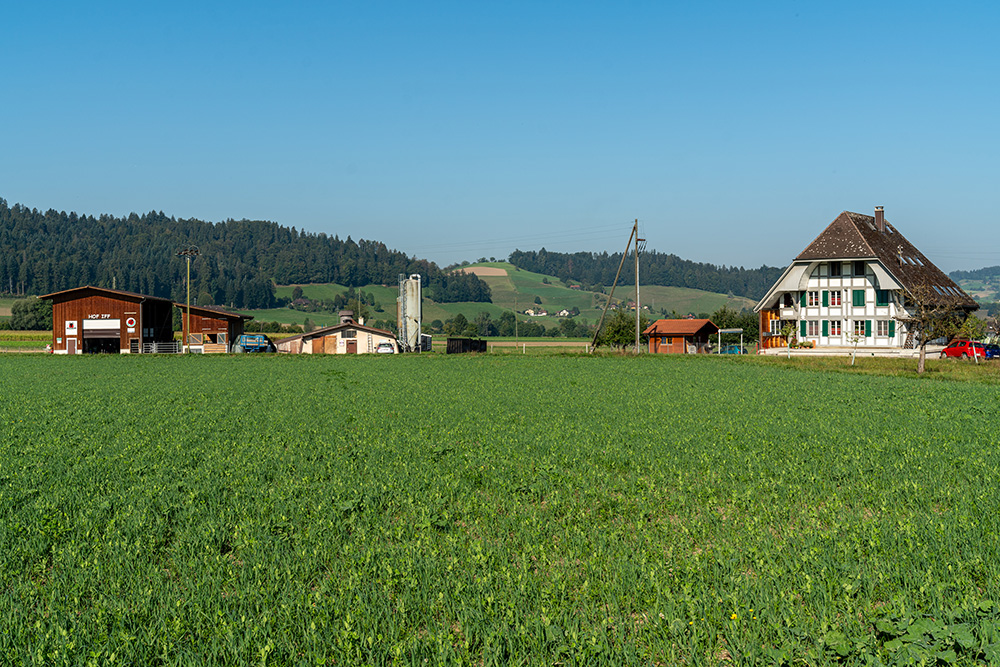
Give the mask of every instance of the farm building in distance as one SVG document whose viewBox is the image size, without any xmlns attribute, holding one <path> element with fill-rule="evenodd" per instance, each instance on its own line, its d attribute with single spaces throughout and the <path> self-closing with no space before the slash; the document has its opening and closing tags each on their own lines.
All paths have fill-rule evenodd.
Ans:
<svg viewBox="0 0 1000 667">
<path fill-rule="evenodd" d="M 978 304 L 885 220 L 883 207 L 877 206 L 873 216 L 844 211 L 810 244 L 799 254 L 755 308 L 760 316 L 760 348 L 786 347 L 789 342 L 781 331 L 790 326 L 799 342 L 811 342 L 817 347 L 850 346 L 856 338 L 859 346 L 890 348 L 914 348 L 916 343 L 913 327 L 913 293 L 922 294 L 921 299 L 959 311 L 970 312 L 978 308 Z"/>
<path fill-rule="evenodd" d="M 352 319 L 354 314 L 350 311 L 340 311 L 340 324 L 319 329 L 274 342 L 278 352 L 313 354 L 357 354 L 374 353 L 381 342 L 391 344 L 394 352 L 399 352 L 399 345 L 395 337 L 391 332 L 362 325 Z"/>
<path fill-rule="evenodd" d="M 720 328 L 707 319 L 659 319 L 646 328 L 642 334 L 648 336 L 649 352 L 665 354 L 687 354 L 708 352 L 710 347 L 710 336 L 718 333 Z"/>
<path fill-rule="evenodd" d="M 181 311 L 183 339 L 189 351 L 197 353 L 228 353 L 235 340 L 244 333 L 245 322 L 252 319 L 252 316 L 244 315 L 213 306 L 190 306 L 190 332 L 187 331 L 188 323 L 188 314 L 187 305 L 180 303 L 173 303 Z"/>
<path fill-rule="evenodd" d="M 85 286 L 41 296 L 53 302 L 53 333 L 52 350 L 56 354 L 176 352 L 180 347 L 173 339 L 172 315 L 173 300 L 112 289 Z"/>
</svg>

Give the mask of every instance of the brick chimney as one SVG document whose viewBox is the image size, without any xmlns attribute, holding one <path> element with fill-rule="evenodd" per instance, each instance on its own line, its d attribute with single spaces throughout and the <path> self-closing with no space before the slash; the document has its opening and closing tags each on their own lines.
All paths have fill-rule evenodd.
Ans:
<svg viewBox="0 0 1000 667">
<path fill-rule="evenodd" d="M 880 233 L 885 233 L 886 229 L 885 227 L 884 210 L 884 206 L 876 206 L 874 215 L 876 228 Z"/>
</svg>

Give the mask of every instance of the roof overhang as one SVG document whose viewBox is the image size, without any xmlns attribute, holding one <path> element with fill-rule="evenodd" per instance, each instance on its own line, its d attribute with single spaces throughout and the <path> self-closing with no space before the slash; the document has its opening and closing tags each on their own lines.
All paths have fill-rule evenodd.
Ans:
<svg viewBox="0 0 1000 667">
<path fill-rule="evenodd" d="M 882 266 L 880 262 L 871 261 L 867 263 L 872 270 L 876 277 L 879 289 L 886 290 L 895 290 L 902 289 L 901 283 L 894 277 Z"/>
<path fill-rule="evenodd" d="M 755 313 L 767 308 L 783 292 L 804 290 L 808 285 L 808 279 L 815 267 L 819 265 L 819 261 L 804 261 L 800 262 L 792 262 L 775 284 L 754 308 Z"/>
</svg>

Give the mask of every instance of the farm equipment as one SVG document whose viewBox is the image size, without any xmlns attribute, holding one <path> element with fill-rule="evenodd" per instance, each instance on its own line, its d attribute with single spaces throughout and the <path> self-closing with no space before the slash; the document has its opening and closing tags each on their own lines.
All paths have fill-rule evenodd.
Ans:
<svg viewBox="0 0 1000 667">
<path fill-rule="evenodd" d="M 232 353 L 275 352 L 276 349 L 269 337 L 263 334 L 243 334 L 237 338 L 232 348 Z"/>
</svg>

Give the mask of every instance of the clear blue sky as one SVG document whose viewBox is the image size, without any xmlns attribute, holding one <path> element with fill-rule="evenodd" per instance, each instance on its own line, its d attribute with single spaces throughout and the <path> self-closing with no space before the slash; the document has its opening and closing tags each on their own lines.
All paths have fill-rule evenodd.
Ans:
<svg viewBox="0 0 1000 667">
<path fill-rule="evenodd" d="M 884 204 L 887 218 L 944 270 L 1000 264 L 996 241 L 1000 102 L 1000 6 L 995 3 L 643 2 L 39 2 L 6 5 L 0 67 L 3 158 L 0 162 L 0 193 L 9 203 L 88 214 L 160 211 L 177 217 L 266 219 L 309 231 L 382 240 L 389 246 L 443 264 L 524 249 L 617 251 L 623 249 L 631 222 L 638 217 L 649 248 L 696 260 L 748 266 L 785 265 L 843 209 L 867 213 Z"/>
</svg>

